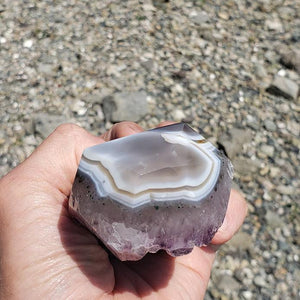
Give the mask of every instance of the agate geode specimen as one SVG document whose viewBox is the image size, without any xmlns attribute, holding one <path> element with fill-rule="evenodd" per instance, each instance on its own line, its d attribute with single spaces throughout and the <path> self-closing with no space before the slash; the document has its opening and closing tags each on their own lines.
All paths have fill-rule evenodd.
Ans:
<svg viewBox="0 0 300 300">
<path fill-rule="evenodd" d="M 106 247 L 121 260 L 139 260 L 148 252 L 154 253 L 161 249 L 173 256 L 179 256 L 191 252 L 194 246 L 208 245 L 223 221 L 227 209 L 232 177 L 232 169 L 230 161 L 211 144 L 187 125 L 183 123 L 179 123 L 147 131 L 101 144 L 88 148 L 84 151 L 76 176 L 69 201 L 69 209 L 72 214 L 101 240 Z"/>
</svg>

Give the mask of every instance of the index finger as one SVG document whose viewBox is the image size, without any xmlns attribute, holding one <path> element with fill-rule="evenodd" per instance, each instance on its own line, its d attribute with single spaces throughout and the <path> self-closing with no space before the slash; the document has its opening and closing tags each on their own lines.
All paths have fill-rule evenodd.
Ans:
<svg viewBox="0 0 300 300">
<path fill-rule="evenodd" d="M 235 233 L 236 233 L 243 223 L 247 213 L 247 206 L 246 202 L 244 198 L 240 193 L 233 189 L 232 188 L 230 195 L 229 201 L 225 217 L 222 226 L 218 230 L 213 239 L 211 243 L 217 245 L 225 243 L 231 239 Z"/>
</svg>

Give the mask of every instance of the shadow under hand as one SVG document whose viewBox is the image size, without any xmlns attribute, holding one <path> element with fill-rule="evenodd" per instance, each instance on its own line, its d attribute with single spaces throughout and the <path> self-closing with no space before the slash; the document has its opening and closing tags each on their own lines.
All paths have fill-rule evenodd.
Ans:
<svg viewBox="0 0 300 300">
<path fill-rule="evenodd" d="M 173 275 L 175 264 L 175 258 L 170 256 L 165 251 L 160 251 L 154 254 L 149 253 L 139 261 L 132 261 L 122 262 L 115 257 L 111 255 L 111 262 L 114 268 L 116 282 L 115 287 L 115 293 L 130 292 L 138 296 L 145 296 L 158 291 L 168 285 L 169 281 Z"/>
<path fill-rule="evenodd" d="M 155 254 L 148 254 L 142 259 L 138 261 L 129 261 L 123 262 L 118 259 L 101 244 L 99 246 L 99 240 L 83 226 L 70 216 L 68 210 L 68 206 L 66 203 L 62 208 L 58 226 L 62 244 L 66 252 L 78 266 L 78 271 L 82 272 L 93 285 L 101 290 L 111 294 L 123 294 L 127 293 L 142 297 L 166 287 L 174 272 L 175 259 L 162 251 Z M 74 287 L 79 283 L 74 282 Z"/>
</svg>

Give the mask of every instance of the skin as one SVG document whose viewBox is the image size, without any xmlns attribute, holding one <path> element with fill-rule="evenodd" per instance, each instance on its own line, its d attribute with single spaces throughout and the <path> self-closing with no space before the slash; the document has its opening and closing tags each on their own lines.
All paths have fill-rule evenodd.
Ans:
<svg viewBox="0 0 300 300">
<path fill-rule="evenodd" d="M 162 252 L 147 255 L 139 262 L 121 262 L 109 255 L 98 243 L 95 237 L 71 218 L 68 212 L 67 201 L 82 152 L 87 147 L 107 141 L 139 132 L 144 130 L 133 122 L 123 122 L 113 126 L 109 131 L 99 137 L 93 136 L 80 127 L 70 124 L 60 126 L 38 147 L 30 157 L 0 180 L 0 299 L 147 299 L 202 299 L 205 293 L 215 255 L 216 249 L 231 238 L 241 225 L 246 215 L 247 207 L 243 197 L 235 191 L 231 192 L 227 213 L 223 224 L 216 234 L 210 246 L 194 249 L 189 255 L 174 258 Z M 166 121 L 159 126 L 171 123 Z"/>
</svg>

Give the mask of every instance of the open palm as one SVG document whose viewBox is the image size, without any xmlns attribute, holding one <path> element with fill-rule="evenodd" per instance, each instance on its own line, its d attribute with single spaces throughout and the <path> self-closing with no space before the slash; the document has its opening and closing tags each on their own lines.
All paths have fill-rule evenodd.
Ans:
<svg viewBox="0 0 300 300">
<path fill-rule="evenodd" d="M 122 262 L 106 252 L 99 244 L 98 240 L 83 227 L 72 220 L 68 212 L 67 201 L 75 174 L 83 149 L 92 145 L 138 132 L 143 130 L 134 123 L 124 122 L 114 126 L 110 131 L 100 137 L 92 136 L 76 125 L 64 125 L 59 127 L 29 158 L 0 181 L 0 280 L 0 299 L 11 299 L 108 299 L 112 298 L 121 299 L 141 298 L 146 299 L 200 299 L 204 296 L 215 254 L 214 247 L 230 239 L 241 224 L 245 216 L 246 210 L 245 202 L 239 194 L 232 191 L 224 224 L 215 235 L 212 246 L 200 248 L 195 247 L 192 253 L 175 259 L 164 252 L 146 255 L 142 260 L 135 262 Z"/>
</svg>

